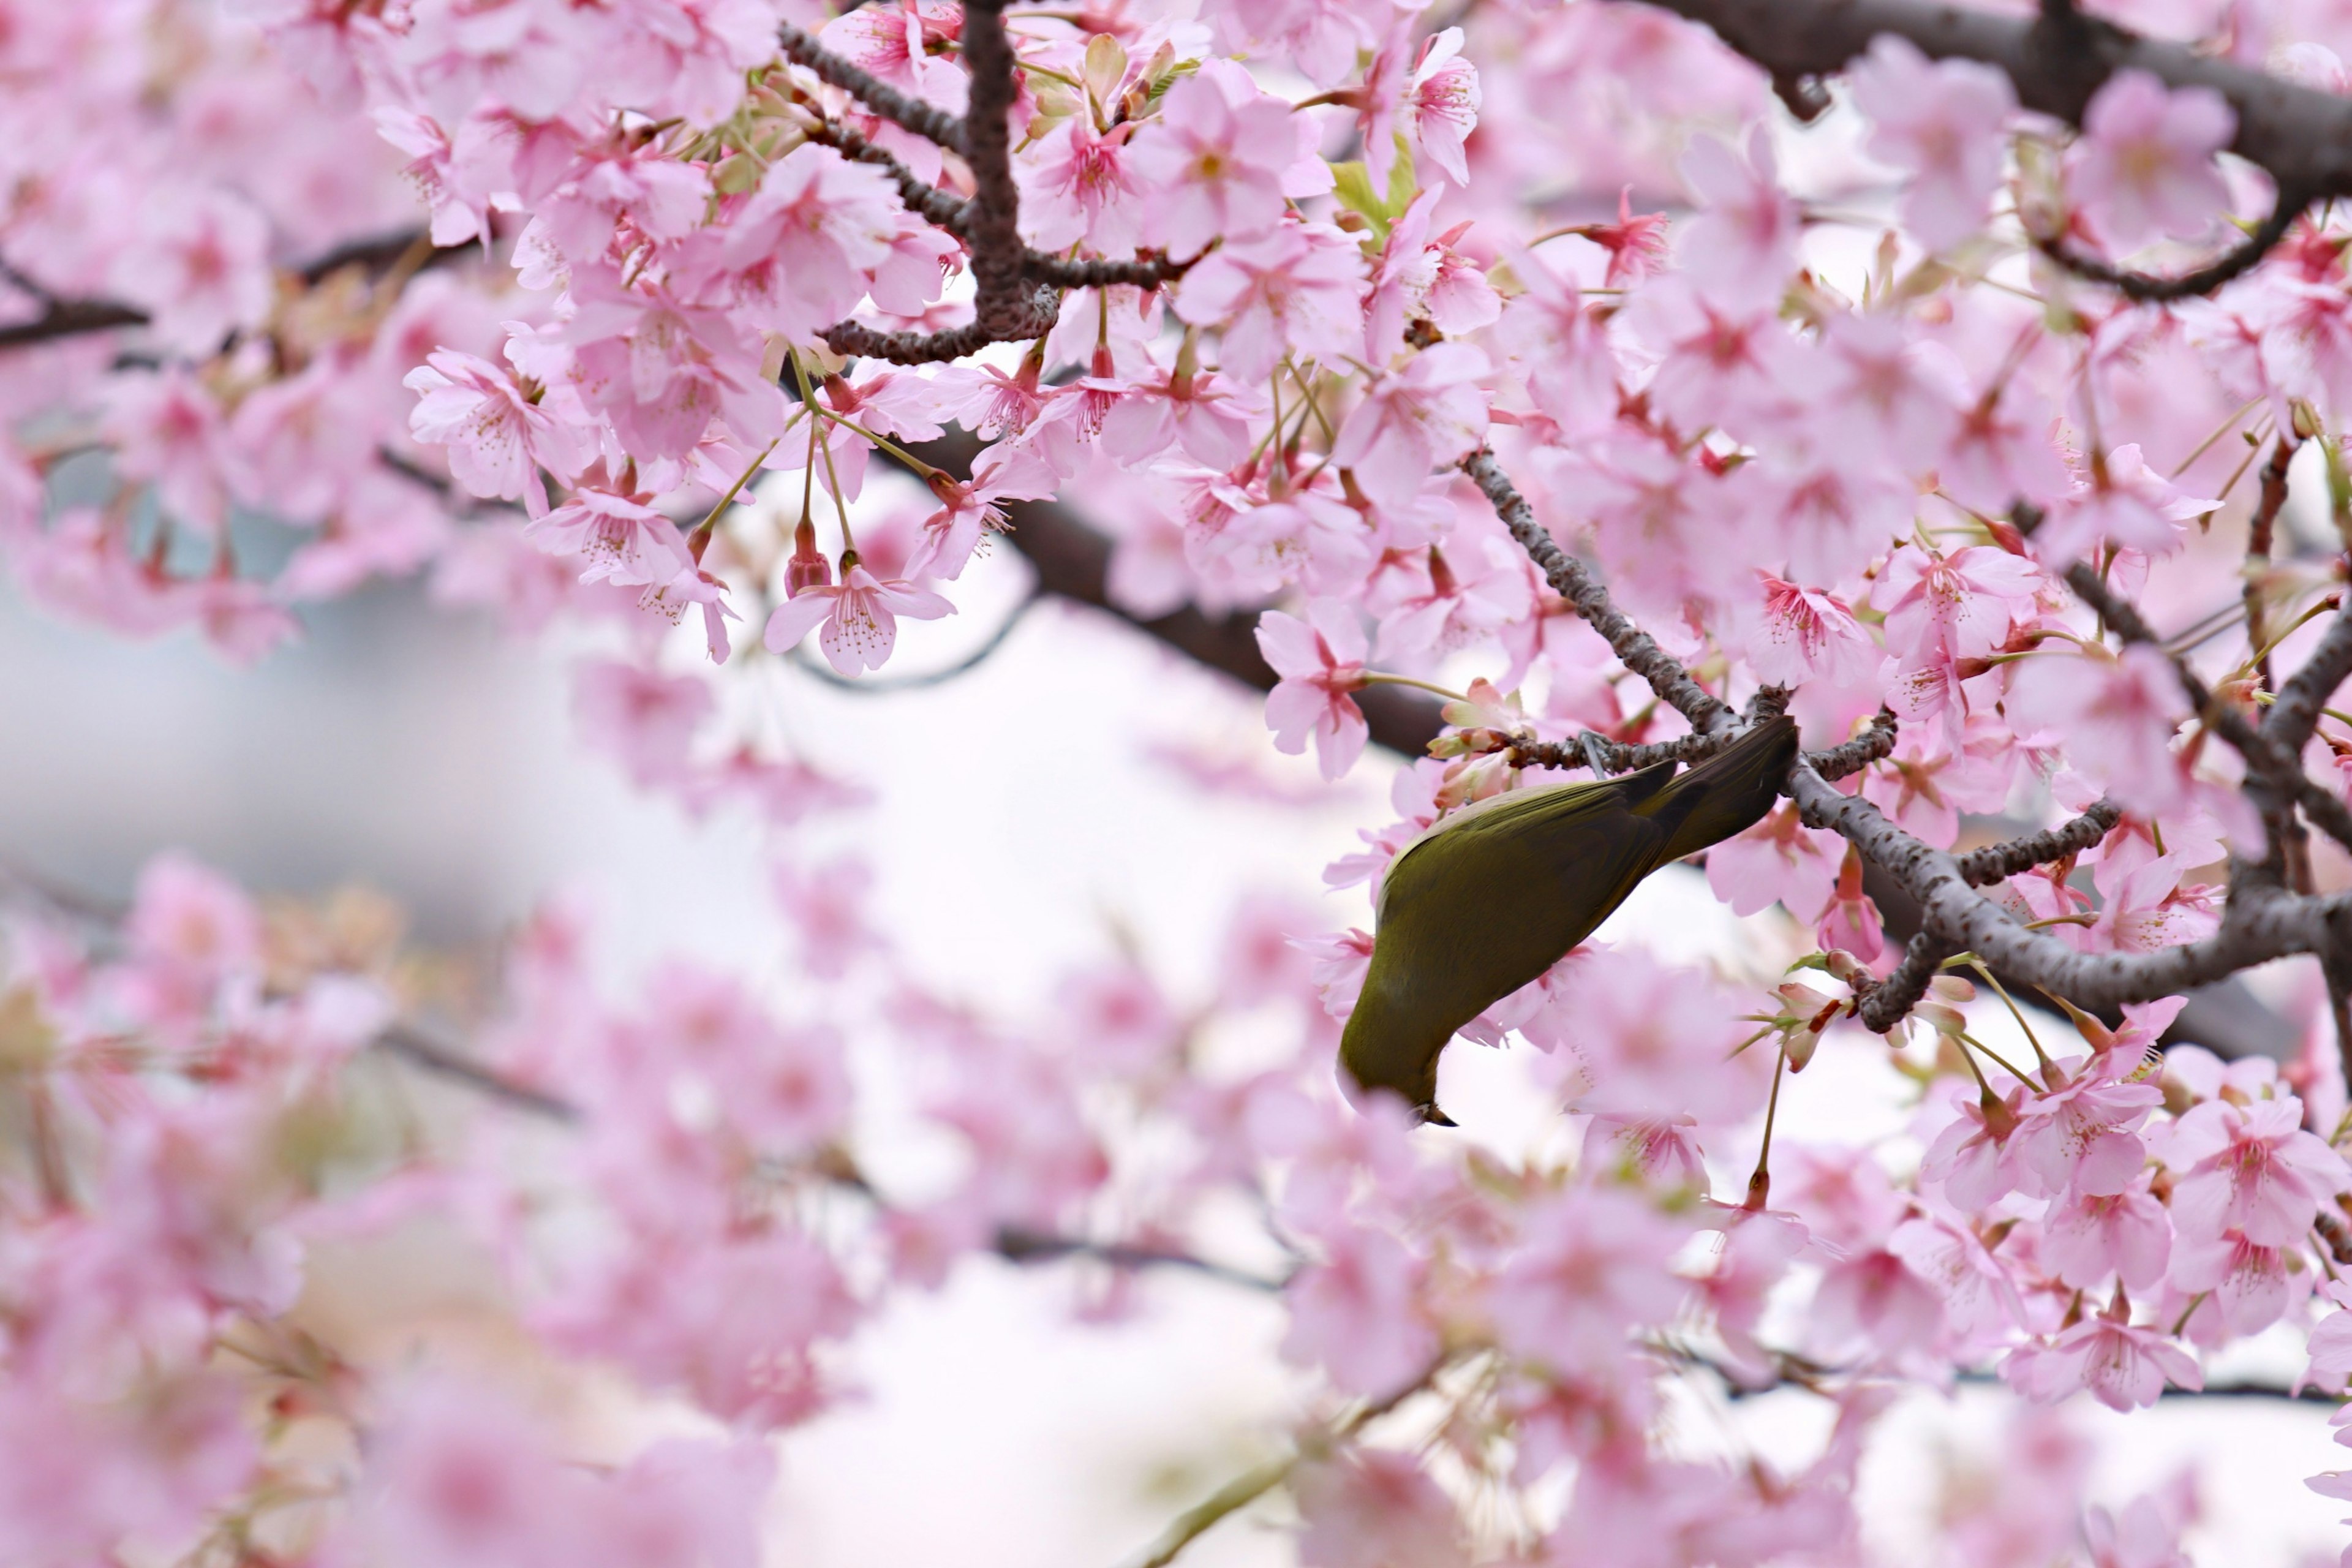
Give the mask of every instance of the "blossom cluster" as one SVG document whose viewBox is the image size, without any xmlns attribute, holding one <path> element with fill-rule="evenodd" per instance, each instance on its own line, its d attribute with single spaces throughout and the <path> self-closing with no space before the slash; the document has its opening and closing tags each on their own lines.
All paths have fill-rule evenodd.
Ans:
<svg viewBox="0 0 2352 1568">
<path fill-rule="evenodd" d="M 192 629 L 241 660 L 298 637 L 303 605 L 419 572 L 445 603 L 592 627 L 575 718 L 636 782 L 698 810 L 748 805 L 779 829 L 860 803 L 868 744 L 819 764 L 736 722 L 728 685 L 809 639 L 838 679 L 887 668 L 901 622 L 950 616 L 977 559 L 1019 551 L 1024 508 L 1058 499 L 1110 534 L 1102 601 L 1146 624 L 1189 605 L 1255 629 L 1272 741 L 1336 781 L 1364 762 L 1371 687 L 1440 693 L 1439 735 L 1327 881 L 1372 890 L 1399 849 L 1463 805 L 1700 738 L 1710 704 L 1788 709 L 1814 749 L 1893 732 L 1837 789 L 1928 855 L 2095 809 L 2096 833 L 1982 883 L 1990 919 L 2117 965 L 2235 934 L 2232 911 L 2352 885 L 2335 827 L 2352 792 L 2352 718 L 2327 705 L 2273 758 L 2255 728 L 2342 619 L 2352 315 L 2346 228 L 2261 164 L 2222 91 L 2130 68 L 2102 80 L 2073 125 L 2028 110 L 2003 70 L 1882 34 L 1832 84 L 1773 82 L 1696 26 L 1639 5 L 1230 0 L 1055 8 L 769 0 L 31 0 L 0 7 L 0 549 L 27 597 L 134 637 Z M 972 1255 L 1093 1257 L 1100 1312 L 1128 1310 L 1135 1268 L 1198 1258 L 1212 1210 L 1261 1214 L 1293 1359 L 1329 1404 L 1288 1478 L 1309 1562 L 1449 1561 L 1485 1488 L 1528 1500 L 1477 1545 L 1560 1562 L 1746 1563 L 1856 1552 L 1856 1466 L 1894 1386 L 1990 1372 L 2035 1405 L 2082 1392 L 2121 1410 L 2200 1385 L 2204 1355 L 2282 1325 L 2310 1328 L 2309 1382 L 2352 1384 L 2344 1071 L 2324 1037 L 2286 1065 L 2167 1042 L 2180 997 L 2052 1016 L 2004 1058 L 1965 1007 L 1992 964 L 1889 930 L 1862 837 L 1793 800 L 1706 858 L 1714 896 L 1801 934 L 1786 973 L 1705 975 L 1619 947 L 1581 949 L 1464 1031 L 1529 1045 L 1570 1150 L 1509 1165 L 1337 1091 L 1328 1057 L 1377 934 L 1265 903 L 1240 912 L 1216 996 L 1180 1006 L 1139 962 L 1087 972 L 1017 1028 L 942 997 L 859 911 L 857 871 L 780 836 L 779 894 L 803 938 L 793 1005 L 680 963 L 616 1005 L 592 985 L 577 922 L 554 910 L 518 940 L 473 1074 L 492 1102 L 450 1143 L 383 1133 L 364 1065 L 414 1035 L 383 957 L 273 923 L 212 872 L 165 858 L 105 931 L 17 932 L 0 1021 L 25 1159 L 6 1173 L 0 1431 L 40 1435 L 0 1555 L 38 1563 L 188 1542 L 328 1561 L 751 1558 L 772 1433 L 828 1407 L 857 1325 Z M 584 1468 L 554 1413 L 443 1356 L 424 1373 L 341 1342 L 302 1309 L 305 1257 L 439 1206 L 461 1214 L 533 1354 L 693 1408 L 709 1431 Z M 1672 1388 L 1803 1386 L 1835 1405 L 1835 1435 L 1803 1464 L 1721 1463 L 1665 1441 Z M 1916 1081 L 1915 1137 L 1881 1149 L 1774 1142 L 1774 1108 L 1822 1049 L 1882 1057 Z M 2147 4 L 2104 9 L 2288 80 L 2342 90 L 2339 19 Z M 2157 1493 L 2108 1515 L 2065 1498 L 2022 1522 L 2014 1561 L 2168 1562 L 2188 1512 Z M 950 1188 L 899 1191 L 859 1121 L 852 1040 L 875 1042 L 964 1164 Z M 1192 1049 L 1219 1013 L 1265 1006 L 1287 1020 L 1279 1060 L 1221 1073 Z M 1595 607 L 1612 596 L 1702 701 L 1683 700 Z M 1843 153 L 1773 105 L 1834 92 Z M 2201 289 L 2161 287 L 2253 228 L 2258 242 Z M 2053 1478 L 2081 1472 L 2061 1429 L 2023 1418 Z M 1439 1436 L 1415 1451 L 1373 1438 L 1433 1405 Z M 1861 1012 L 1910 983 L 1920 1002 L 1874 1039 Z M 1608 587 L 1597 603 L 1540 558 L 1563 548 Z"/>
</svg>

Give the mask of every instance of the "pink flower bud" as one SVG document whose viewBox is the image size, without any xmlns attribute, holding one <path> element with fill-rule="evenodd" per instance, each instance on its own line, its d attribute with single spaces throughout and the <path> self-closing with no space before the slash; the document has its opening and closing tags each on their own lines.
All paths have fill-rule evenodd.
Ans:
<svg viewBox="0 0 2352 1568">
<path fill-rule="evenodd" d="M 803 521 L 795 531 L 793 553 L 788 558 L 785 574 L 785 590 L 788 598 L 796 597 L 809 589 L 829 586 L 832 582 L 832 566 L 816 546 L 814 526 Z"/>
</svg>

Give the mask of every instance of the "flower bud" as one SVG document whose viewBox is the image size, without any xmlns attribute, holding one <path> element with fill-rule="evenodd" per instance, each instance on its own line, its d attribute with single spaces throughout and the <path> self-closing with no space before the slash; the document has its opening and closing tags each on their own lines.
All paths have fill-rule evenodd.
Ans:
<svg viewBox="0 0 2352 1568">
<path fill-rule="evenodd" d="M 785 591 L 788 598 L 796 597 L 807 589 L 829 586 L 833 581 L 830 563 L 816 546 L 814 529 L 811 521 L 803 521 L 795 529 L 793 553 L 787 560 L 785 574 Z"/>
</svg>

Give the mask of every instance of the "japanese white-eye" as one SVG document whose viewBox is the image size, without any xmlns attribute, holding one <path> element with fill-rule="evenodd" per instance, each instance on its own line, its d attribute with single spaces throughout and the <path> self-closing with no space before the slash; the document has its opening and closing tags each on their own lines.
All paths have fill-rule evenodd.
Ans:
<svg viewBox="0 0 2352 1568">
<path fill-rule="evenodd" d="M 1400 1094 L 1429 1121 L 1453 1125 L 1435 1104 L 1436 1063 L 1455 1031 L 1495 1003 L 1538 978 L 1591 933 L 1651 872 L 1748 828 L 1769 813 L 1798 746 L 1796 725 L 1777 716 L 1748 731 L 1715 756 L 1676 775 L 1670 762 L 1613 778 L 1504 793 L 1455 812 L 1405 846 L 1386 871 L 1378 903 L 1374 946 L 1362 992 L 1342 1034 L 1341 1065 L 1359 1086 Z"/>
</svg>

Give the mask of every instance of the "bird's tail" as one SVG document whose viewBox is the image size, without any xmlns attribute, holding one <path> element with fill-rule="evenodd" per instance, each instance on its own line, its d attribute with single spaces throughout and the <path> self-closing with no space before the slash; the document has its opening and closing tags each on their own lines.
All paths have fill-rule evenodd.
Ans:
<svg viewBox="0 0 2352 1568">
<path fill-rule="evenodd" d="M 1780 715 L 1750 729 L 1720 752 L 1675 777 L 1664 789 L 1634 809 L 1668 827 L 1668 837 L 1656 860 L 1660 866 L 1697 852 L 1747 829 L 1770 812 L 1799 747 L 1795 721 Z"/>
</svg>

